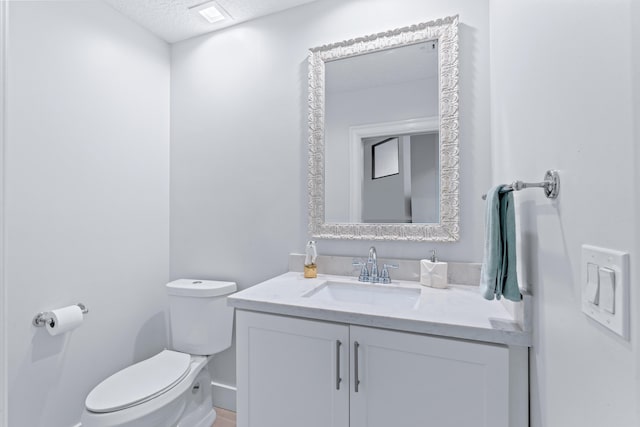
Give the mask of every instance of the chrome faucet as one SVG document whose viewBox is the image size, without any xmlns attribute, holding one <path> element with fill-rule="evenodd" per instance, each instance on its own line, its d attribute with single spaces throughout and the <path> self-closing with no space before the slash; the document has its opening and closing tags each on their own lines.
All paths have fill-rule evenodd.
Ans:
<svg viewBox="0 0 640 427">
<path fill-rule="evenodd" d="M 388 271 L 389 268 L 398 268 L 398 265 L 394 264 L 384 264 L 381 274 L 378 273 L 377 254 L 375 247 L 371 245 L 369 252 L 368 258 L 366 262 L 358 261 L 354 261 L 353 265 L 361 268 L 358 280 L 362 282 L 379 283 L 387 284 L 392 282 Z"/>
</svg>

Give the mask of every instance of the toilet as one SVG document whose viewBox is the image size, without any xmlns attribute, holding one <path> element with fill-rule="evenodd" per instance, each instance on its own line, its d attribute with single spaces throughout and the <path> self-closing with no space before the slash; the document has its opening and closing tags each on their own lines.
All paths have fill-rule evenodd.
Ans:
<svg viewBox="0 0 640 427">
<path fill-rule="evenodd" d="M 152 357 L 119 371 L 97 385 L 87 396 L 81 420 L 82 427 L 211 427 L 216 417 L 212 402 L 211 379 L 207 364 L 213 355 L 231 346 L 233 319 L 233 308 L 226 305 L 226 296 L 236 291 L 236 283 L 230 282 L 180 279 L 167 284 L 172 342 L 171 349 L 164 350 Z"/>
</svg>

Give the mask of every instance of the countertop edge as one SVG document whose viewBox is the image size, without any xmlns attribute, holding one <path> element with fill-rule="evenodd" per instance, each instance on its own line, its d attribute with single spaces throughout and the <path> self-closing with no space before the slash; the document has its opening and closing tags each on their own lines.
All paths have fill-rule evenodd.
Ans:
<svg viewBox="0 0 640 427">
<path fill-rule="evenodd" d="M 227 304 L 237 309 L 311 319 L 369 327 L 375 327 L 406 332 L 424 334 L 514 346 L 531 347 L 532 343 L 532 336 L 530 331 L 480 328 L 470 326 L 441 323 L 410 319 L 400 319 L 368 314 L 343 312 L 335 310 L 306 307 L 262 301 L 248 300 L 232 296 L 228 297 Z M 518 326 L 514 321 L 514 326 Z"/>
</svg>

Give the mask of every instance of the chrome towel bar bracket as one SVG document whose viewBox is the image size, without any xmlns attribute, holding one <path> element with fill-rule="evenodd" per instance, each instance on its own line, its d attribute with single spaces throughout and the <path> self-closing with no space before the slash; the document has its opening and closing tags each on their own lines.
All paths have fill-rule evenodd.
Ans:
<svg viewBox="0 0 640 427">
<path fill-rule="evenodd" d="M 556 170 L 548 170 L 545 174 L 543 182 L 529 183 L 521 181 L 516 181 L 509 185 L 504 186 L 502 192 L 519 191 L 528 188 L 542 188 L 547 198 L 554 199 L 558 197 L 560 185 L 559 175 Z M 486 193 L 481 198 L 486 201 Z"/>
</svg>

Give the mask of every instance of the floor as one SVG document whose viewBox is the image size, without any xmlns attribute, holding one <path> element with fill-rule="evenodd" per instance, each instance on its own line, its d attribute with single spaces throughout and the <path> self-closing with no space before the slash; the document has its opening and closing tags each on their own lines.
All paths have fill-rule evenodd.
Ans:
<svg viewBox="0 0 640 427">
<path fill-rule="evenodd" d="M 231 411 L 216 407 L 215 409 L 217 414 L 217 418 L 212 427 L 236 427 L 236 413 Z"/>
</svg>

